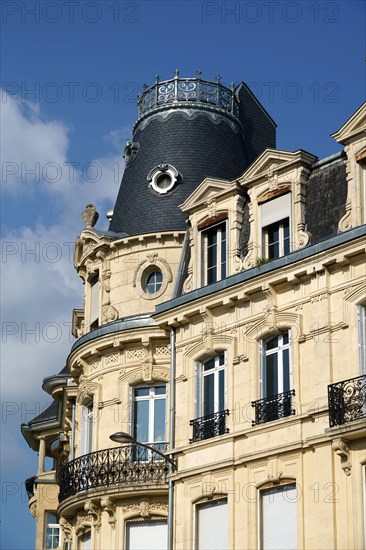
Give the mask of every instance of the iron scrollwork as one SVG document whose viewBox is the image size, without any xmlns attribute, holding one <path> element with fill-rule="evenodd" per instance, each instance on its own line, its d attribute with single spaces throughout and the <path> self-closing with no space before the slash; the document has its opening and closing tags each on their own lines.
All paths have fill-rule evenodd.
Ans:
<svg viewBox="0 0 366 550">
<path fill-rule="evenodd" d="M 190 425 L 193 426 L 193 433 L 192 438 L 188 441 L 191 443 L 203 440 L 221 435 L 229 432 L 229 430 L 226 426 L 226 418 L 229 414 L 229 410 L 227 409 L 221 411 L 197 418 L 190 421 Z"/>
<path fill-rule="evenodd" d="M 228 88 L 222 84 L 219 79 L 215 82 L 204 80 L 200 78 L 179 78 L 177 75 L 175 78 L 161 82 L 158 80 L 150 87 L 144 90 L 138 101 L 139 118 L 152 110 L 176 103 L 189 102 L 196 102 L 213 106 L 218 109 L 237 117 L 239 113 L 239 104 L 235 94 L 234 87 Z"/>
<path fill-rule="evenodd" d="M 127 485 L 152 484 L 165 483 L 169 469 L 169 463 L 157 454 L 143 447 L 136 445 L 131 445 L 97 451 L 79 457 L 65 464 L 60 471 L 60 485 L 59 502 L 80 492 L 100 487 L 106 487 L 118 484 Z M 167 443 L 154 443 L 150 445 L 163 453 L 167 448 Z"/>
<path fill-rule="evenodd" d="M 330 427 L 338 426 L 348 422 L 366 418 L 366 375 L 361 376 L 328 385 L 328 395 L 329 421 Z"/>
<path fill-rule="evenodd" d="M 252 421 L 252 426 L 280 419 L 295 414 L 295 410 L 292 406 L 292 398 L 295 394 L 295 390 L 291 390 L 273 396 L 254 401 L 250 404 L 255 408 L 255 420 Z"/>
</svg>

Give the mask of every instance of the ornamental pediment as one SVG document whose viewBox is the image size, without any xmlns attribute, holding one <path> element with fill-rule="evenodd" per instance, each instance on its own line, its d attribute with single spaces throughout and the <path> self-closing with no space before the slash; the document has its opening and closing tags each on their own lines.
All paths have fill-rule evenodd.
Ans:
<svg viewBox="0 0 366 550">
<path fill-rule="evenodd" d="M 188 212 L 192 210 L 201 206 L 206 206 L 207 202 L 209 202 L 216 198 L 219 193 L 225 192 L 232 188 L 234 184 L 224 180 L 210 179 L 205 179 L 186 200 L 180 207 L 183 212 Z"/>
<path fill-rule="evenodd" d="M 260 179 L 272 177 L 273 173 L 281 170 L 281 172 L 288 169 L 295 164 L 310 165 L 314 163 L 317 157 L 305 151 L 301 150 L 293 152 L 271 149 L 266 149 L 239 179 L 239 183 L 243 186 L 247 186 L 248 184 Z"/>
<path fill-rule="evenodd" d="M 342 144 L 345 144 L 352 141 L 356 138 L 365 137 L 366 119 L 366 101 L 360 107 L 345 123 L 340 129 L 331 135 L 336 141 Z"/>
</svg>

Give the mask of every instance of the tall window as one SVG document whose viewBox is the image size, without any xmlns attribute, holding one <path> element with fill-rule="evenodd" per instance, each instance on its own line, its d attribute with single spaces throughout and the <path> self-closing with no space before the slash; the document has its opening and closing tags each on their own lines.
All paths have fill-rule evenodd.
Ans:
<svg viewBox="0 0 366 550">
<path fill-rule="evenodd" d="M 210 359 L 199 365 L 198 386 L 198 390 L 200 394 L 197 406 L 197 411 L 199 416 L 206 416 L 222 410 L 225 408 L 225 354 L 223 353 Z"/>
<path fill-rule="evenodd" d="M 126 550 L 140 550 L 147 547 L 150 550 L 167 550 L 167 521 L 149 521 L 143 522 L 137 521 L 139 522 L 128 522 L 126 525 Z"/>
<path fill-rule="evenodd" d="M 229 548 L 228 543 L 228 508 L 227 499 L 222 499 L 199 505 L 197 507 L 196 526 L 196 550 L 226 550 Z"/>
<path fill-rule="evenodd" d="M 157 385 L 149 387 L 145 386 L 134 388 L 134 436 L 136 440 L 145 443 L 164 444 L 166 440 L 166 385 Z"/>
<path fill-rule="evenodd" d="M 90 453 L 93 449 L 93 438 L 94 416 L 94 411 L 93 402 L 88 403 L 90 404 L 82 405 L 81 414 L 81 441 L 80 454 L 83 455 Z"/>
<path fill-rule="evenodd" d="M 289 484 L 261 491 L 261 548 L 264 550 L 293 550 L 297 548 L 297 521 L 296 508 L 297 492 L 295 484 Z"/>
<path fill-rule="evenodd" d="M 46 512 L 46 519 L 45 542 L 45 547 L 47 550 L 57 548 L 60 546 L 60 529 L 58 516 L 52 512 Z"/>
<path fill-rule="evenodd" d="M 96 329 L 99 325 L 99 320 L 100 298 L 100 292 L 99 275 L 99 271 L 97 274 L 90 282 L 90 330 Z"/>
<path fill-rule="evenodd" d="M 362 305 L 358 305 L 358 339 L 359 355 L 360 375 L 366 375 L 366 306 Z"/>
<path fill-rule="evenodd" d="M 262 342 L 262 397 L 271 397 L 281 393 L 290 391 L 290 346 L 289 331 L 270 338 Z"/>
<path fill-rule="evenodd" d="M 291 197 L 291 193 L 287 193 L 278 197 L 263 203 L 260 207 L 262 239 L 262 256 L 267 259 L 276 259 L 289 253 L 291 248 L 290 237 L 290 227 Z"/>
<path fill-rule="evenodd" d="M 254 425 L 276 420 L 296 413 L 292 406 L 292 396 L 296 393 L 291 388 L 290 346 L 290 332 L 286 331 L 281 334 L 275 336 L 261 342 L 261 399 L 252 402 L 252 406 L 255 407 L 255 420 L 251 423 Z"/>
<path fill-rule="evenodd" d="M 225 372 L 226 368 L 225 361 L 225 353 L 220 354 L 202 363 L 196 364 L 196 418 L 189 423 L 193 426 L 193 435 L 190 443 L 198 441 L 227 433 L 226 424 L 226 417 L 228 412 L 225 408 Z"/>
<path fill-rule="evenodd" d="M 202 268 L 202 280 L 204 286 L 221 280 L 225 278 L 227 273 L 227 248 L 226 225 L 226 221 L 209 228 L 209 229 L 202 231 L 202 259 L 203 263 Z"/>
</svg>

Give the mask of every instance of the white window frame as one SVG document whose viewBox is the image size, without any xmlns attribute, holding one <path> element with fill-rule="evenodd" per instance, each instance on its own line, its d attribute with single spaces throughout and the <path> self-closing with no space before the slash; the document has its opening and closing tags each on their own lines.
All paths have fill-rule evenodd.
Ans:
<svg viewBox="0 0 366 550">
<path fill-rule="evenodd" d="M 261 364 L 261 398 L 265 398 L 274 397 L 268 395 L 267 387 L 266 364 L 267 358 L 271 355 L 277 354 L 277 380 L 278 390 L 276 395 L 284 393 L 284 372 L 283 351 L 287 349 L 289 350 L 288 354 L 289 358 L 289 391 L 292 391 L 292 372 L 291 349 L 291 331 L 288 329 L 276 335 L 271 336 L 268 338 L 261 340 L 260 344 Z M 275 337 L 278 337 L 278 347 L 266 351 L 266 342 Z M 283 345 L 283 337 L 287 334 L 288 338 L 288 343 Z"/>
<path fill-rule="evenodd" d="M 204 397 L 204 378 L 214 374 L 214 413 L 220 412 L 220 410 L 225 410 L 227 398 L 227 376 L 226 353 L 222 352 L 212 358 L 196 363 L 196 409 L 195 414 L 197 418 L 205 416 L 204 411 L 205 406 Z M 220 409 L 219 404 L 220 383 L 219 378 L 219 373 L 224 370 L 224 404 L 223 409 Z M 214 359 L 214 367 L 208 371 L 204 371 L 204 366 L 210 359 Z M 220 365 L 220 358 L 223 357 L 223 364 Z"/>
<path fill-rule="evenodd" d="M 269 225 L 265 226 L 262 230 L 263 247 L 264 253 L 264 258 L 272 260 L 282 257 L 287 254 L 291 251 L 290 232 L 290 220 L 288 217 Z M 274 256 L 273 258 L 270 258 L 269 249 L 271 243 L 269 241 L 269 228 L 275 225 L 278 226 L 278 234 L 279 232 L 278 243 L 279 251 L 278 256 Z M 289 242 L 289 247 L 288 251 L 285 251 L 285 224 L 288 220 L 289 234 L 288 238 Z"/>
<path fill-rule="evenodd" d="M 78 548 L 81 550 L 88 550 L 92 548 L 92 541 L 91 530 L 89 530 L 84 533 L 78 538 Z"/>
<path fill-rule="evenodd" d="M 201 267 L 201 285 L 204 286 L 220 281 L 228 276 L 228 235 L 227 220 L 225 219 L 200 231 L 201 235 L 200 236 L 201 249 L 200 257 L 202 262 Z M 209 268 L 208 263 L 208 237 L 209 233 L 216 229 L 217 237 L 216 251 L 217 263 L 215 264 L 217 272 L 215 280 L 208 282 L 208 272 Z M 225 263 L 221 259 L 223 246 L 225 246 Z M 225 228 L 225 239 L 223 242 L 223 228 Z M 225 264 L 225 269 L 222 268 Z"/>
<path fill-rule="evenodd" d="M 93 450 L 94 424 L 94 402 L 90 400 L 90 402 L 81 406 L 81 435 L 80 456 L 82 456 L 91 453 Z"/>
<path fill-rule="evenodd" d="M 268 235 L 269 227 L 275 224 L 278 224 L 279 232 L 279 257 L 285 256 L 285 249 L 284 244 L 285 240 L 284 235 L 284 222 L 288 220 L 289 230 L 289 253 L 292 249 L 292 241 L 291 237 L 292 217 L 291 213 L 292 205 L 292 196 L 291 192 L 287 192 L 270 200 L 266 201 L 259 205 L 260 215 L 260 243 L 261 255 L 263 259 L 269 259 L 269 248 Z M 276 257 L 271 259 L 277 259 L 277 255 Z"/>
<path fill-rule="evenodd" d="M 133 423 L 133 435 L 136 436 L 136 420 L 135 406 L 136 402 L 148 401 L 149 405 L 148 408 L 149 412 L 148 441 L 141 441 L 141 443 L 151 444 L 158 443 L 167 443 L 166 439 L 167 435 L 167 387 L 166 383 L 157 383 L 153 385 L 139 385 L 133 387 L 133 411 L 132 415 Z M 155 402 L 165 400 L 165 437 L 163 441 L 154 441 L 155 412 Z M 150 390 L 147 396 L 136 396 L 134 391 L 142 388 Z M 155 387 L 165 386 L 165 394 L 155 394 Z"/>
<path fill-rule="evenodd" d="M 49 522 L 49 517 L 48 519 L 49 514 L 57 515 L 55 516 L 58 517 L 56 512 L 49 511 L 45 511 L 45 522 L 44 543 L 44 548 L 47 549 L 52 549 L 59 548 L 61 545 L 61 532 L 59 522 L 57 523 L 53 523 Z M 47 534 L 48 529 L 56 529 L 58 530 L 58 543 L 60 543 L 56 546 L 53 546 L 47 547 Z M 57 535 L 52 534 L 52 543 L 53 541 L 53 537 Z"/>
</svg>

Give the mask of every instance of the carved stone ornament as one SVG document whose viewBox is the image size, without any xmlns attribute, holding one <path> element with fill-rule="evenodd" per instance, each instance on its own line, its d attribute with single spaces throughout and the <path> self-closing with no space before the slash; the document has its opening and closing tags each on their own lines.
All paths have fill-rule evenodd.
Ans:
<svg viewBox="0 0 366 550">
<path fill-rule="evenodd" d="M 37 515 L 37 501 L 34 501 L 34 502 L 30 504 L 29 509 L 31 514 L 35 519 Z"/>
<path fill-rule="evenodd" d="M 114 529 L 116 525 L 116 503 L 110 498 L 106 498 L 101 500 L 101 506 L 108 514 L 108 521 L 112 528 Z"/>
<path fill-rule="evenodd" d="M 101 525 L 101 508 L 92 502 L 91 501 L 87 501 L 84 505 L 84 509 L 88 514 L 88 515 L 92 517 L 93 523 L 93 525 L 97 532 L 99 532 Z"/>
<path fill-rule="evenodd" d="M 114 321 L 118 318 L 118 312 L 111 304 L 102 307 L 102 324 Z"/>
<path fill-rule="evenodd" d="M 77 396 L 77 403 L 82 404 L 91 399 L 92 399 L 97 390 L 97 388 L 95 384 L 93 384 L 82 382 L 79 387 L 78 393 Z"/>
<path fill-rule="evenodd" d="M 95 225 L 99 217 L 99 215 L 94 205 L 90 203 L 86 205 L 86 207 L 85 211 L 83 211 L 82 215 L 82 219 L 87 229 L 92 229 Z"/>
<path fill-rule="evenodd" d="M 341 461 L 341 466 L 346 475 L 348 476 L 351 474 L 351 470 L 350 455 L 350 451 L 347 442 L 341 438 L 332 441 L 332 448 L 335 453 L 340 457 Z"/>
<path fill-rule="evenodd" d="M 352 228 L 351 209 L 351 204 L 347 202 L 345 209 L 346 210 L 344 215 L 343 216 L 340 220 L 338 226 L 338 230 L 339 232 L 343 232 L 348 230 Z"/>
<path fill-rule="evenodd" d="M 148 300 L 156 299 L 162 295 L 167 288 L 168 284 L 172 282 L 173 278 L 171 269 L 168 263 L 164 258 L 160 258 L 157 253 L 148 253 L 145 260 L 140 261 L 136 268 L 133 277 L 133 286 L 139 288 L 141 297 Z M 151 294 L 146 291 L 144 284 L 146 277 L 152 268 L 152 266 L 156 266 L 162 273 L 162 281 L 160 289 Z"/>
<path fill-rule="evenodd" d="M 69 538 L 71 534 L 72 529 L 72 525 L 71 524 L 66 518 L 62 517 L 61 517 L 59 521 L 60 526 L 65 536 L 65 538 Z"/>
</svg>

